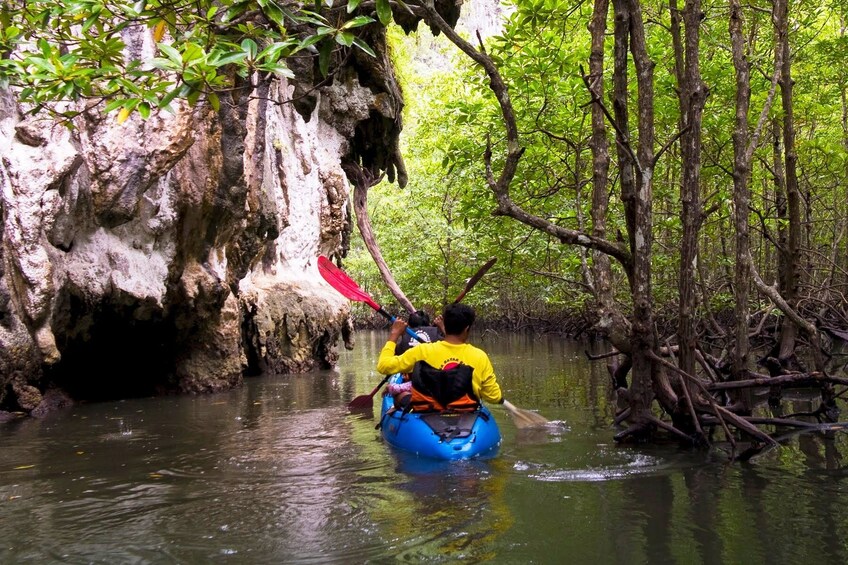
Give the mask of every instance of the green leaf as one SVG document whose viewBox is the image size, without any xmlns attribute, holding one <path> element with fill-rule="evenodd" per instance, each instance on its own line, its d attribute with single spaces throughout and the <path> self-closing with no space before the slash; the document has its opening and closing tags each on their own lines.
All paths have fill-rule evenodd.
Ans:
<svg viewBox="0 0 848 565">
<path fill-rule="evenodd" d="M 5 29 L 5 33 L 6 39 L 10 40 L 16 37 L 21 34 L 21 28 L 14 26 L 10 26 Z"/>
<path fill-rule="evenodd" d="M 187 43 L 185 46 L 182 56 L 183 61 L 187 64 L 192 64 L 200 62 L 205 58 L 205 54 L 202 48 L 195 43 Z"/>
<path fill-rule="evenodd" d="M 178 67 L 183 67 L 183 60 L 181 54 L 173 47 L 165 43 L 159 43 L 158 46 L 159 50 L 163 53 Z"/>
<path fill-rule="evenodd" d="M 319 30 L 317 34 L 307 38 L 305 40 L 301 41 L 296 50 L 301 50 L 318 43 L 323 40 L 326 36 L 334 30 L 327 28 L 323 28 Z"/>
<path fill-rule="evenodd" d="M 250 1 L 244 1 L 238 2 L 229 7 L 222 17 L 221 22 L 226 24 L 237 18 L 247 11 L 250 5 Z"/>
<path fill-rule="evenodd" d="M 283 51 L 290 49 L 298 43 L 293 38 L 285 41 L 273 43 L 261 51 L 257 56 L 257 60 L 262 61 L 275 61 L 279 59 Z"/>
<path fill-rule="evenodd" d="M 351 13 L 357 9 L 361 2 L 361 0 L 349 0 L 347 6 L 347 13 Z"/>
<path fill-rule="evenodd" d="M 52 62 L 44 58 L 38 57 L 30 57 L 25 59 L 25 63 L 36 67 L 39 69 L 48 73 L 55 74 L 56 70 Z"/>
<path fill-rule="evenodd" d="M 348 47 L 351 46 L 355 37 L 352 33 L 348 32 L 339 32 L 335 37 L 335 41 L 341 45 Z"/>
<path fill-rule="evenodd" d="M 255 60 L 257 55 L 258 47 L 256 42 L 249 38 L 242 41 L 241 46 L 243 50 L 247 55 L 248 59 Z"/>
<path fill-rule="evenodd" d="M 91 26 L 100 19 L 101 10 L 99 9 L 95 11 L 86 19 L 81 28 L 83 34 L 87 33 Z"/>
<path fill-rule="evenodd" d="M 367 16 L 358 16 L 344 23 L 339 29 L 342 30 L 346 30 L 360 27 L 366 25 L 375 21 L 374 19 Z"/>
<path fill-rule="evenodd" d="M 122 107 L 125 101 L 124 99 L 112 99 L 106 106 L 104 110 L 106 113 L 110 112 L 119 107 Z"/>
<path fill-rule="evenodd" d="M 392 21 L 392 14 L 390 5 L 389 0 L 376 0 L 376 9 L 379 21 L 386 26 Z"/>
<path fill-rule="evenodd" d="M 50 45 L 47 40 L 42 38 L 38 40 L 38 46 L 42 54 L 45 59 L 49 59 L 52 55 L 52 49 Z"/>
<path fill-rule="evenodd" d="M 148 104 L 151 108 L 159 106 L 159 101 L 156 95 L 152 92 L 146 92 L 143 96 L 144 99 Z"/>
<path fill-rule="evenodd" d="M 190 92 L 186 98 L 190 106 L 194 107 L 197 103 L 202 93 L 200 90 L 195 89 Z"/>
<path fill-rule="evenodd" d="M 327 26 L 328 24 L 327 20 L 319 13 L 304 9 L 295 12 L 284 10 L 288 18 L 297 23 L 310 23 L 319 26 Z M 319 9 L 320 7 L 320 1 L 319 3 Z"/>
<path fill-rule="evenodd" d="M 207 97 L 212 108 L 217 112 L 220 110 L 220 101 L 218 95 L 213 92 L 209 92 Z"/>
<path fill-rule="evenodd" d="M 159 58 L 154 58 L 149 61 L 149 64 L 155 68 L 163 70 L 177 70 L 181 68 L 181 64 L 175 66 L 174 62 L 169 59 Z"/>
<path fill-rule="evenodd" d="M 284 65 L 278 64 L 276 69 L 272 71 L 276 74 L 283 77 L 290 78 L 295 78 L 295 73 L 291 69 Z"/>
<path fill-rule="evenodd" d="M 292 78 L 295 76 L 293 72 L 288 67 L 281 63 L 267 63 L 258 66 L 257 68 L 262 71 L 274 73 L 280 76 L 288 78 Z"/>
<path fill-rule="evenodd" d="M 148 119 L 151 113 L 150 106 L 145 102 L 143 102 L 138 105 L 137 109 L 139 113 L 144 120 Z"/>
<path fill-rule="evenodd" d="M 333 42 L 327 41 L 322 43 L 319 52 L 319 69 L 322 76 L 326 78 L 329 74 L 329 69 L 333 46 Z"/>
<path fill-rule="evenodd" d="M 215 67 L 220 67 L 225 65 L 242 61 L 246 58 L 248 54 L 244 52 L 234 52 L 224 53 L 216 52 L 211 54 L 208 60 L 209 64 Z"/>
<path fill-rule="evenodd" d="M 284 13 L 280 7 L 272 0 L 258 0 L 258 3 L 262 9 L 263 13 L 278 25 L 281 29 L 285 29 Z"/>
<path fill-rule="evenodd" d="M 369 55 L 376 58 L 376 54 L 370 46 L 360 38 L 354 38 L 353 45 L 357 47 Z"/>
<path fill-rule="evenodd" d="M 160 108 L 164 108 L 170 105 L 171 102 L 176 98 L 181 95 L 181 87 L 176 87 L 167 94 L 160 100 L 159 105 Z"/>
</svg>

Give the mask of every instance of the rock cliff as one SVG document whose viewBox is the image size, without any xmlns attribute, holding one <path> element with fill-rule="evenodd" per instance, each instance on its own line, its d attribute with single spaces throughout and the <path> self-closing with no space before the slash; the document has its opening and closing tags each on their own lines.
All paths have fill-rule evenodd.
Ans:
<svg viewBox="0 0 848 565">
<path fill-rule="evenodd" d="M 0 392 L 0 410 L 40 413 L 67 398 L 107 399 L 169 391 L 200 392 L 221 390 L 238 385 L 246 373 L 294 372 L 332 366 L 338 358 L 337 344 L 348 319 L 348 304 L 318 276 L 316 256 L 343 256 L 350 232 L 349 185 L 343 167 L 353 165 L 394 178 L 403 170 L 397 150 L 402 101 L 380 28 L 369 38 L 378 56 L 353 55 L 329 82 L 314 77 L 311 65 L 295 69 L 296 79 L 275 79 L 251 90 L 235 90 L 216 113 L 206 105 L 175 105 L 174 113 L 160 112 L 143 121 L 137 114 L 122 124 L 99 107 L 81 114 L 70 129 L 21 107 L 11 91 L 0 91 Z"/>
</svg>

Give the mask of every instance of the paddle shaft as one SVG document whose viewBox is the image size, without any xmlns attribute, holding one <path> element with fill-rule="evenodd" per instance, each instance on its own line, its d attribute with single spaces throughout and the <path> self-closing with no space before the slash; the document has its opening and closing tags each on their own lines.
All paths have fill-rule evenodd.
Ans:
<svg viewBox="0 0 848 565">
<path fill-rule="evenodd" d="M 464 289 L 454 301 L 453 303 L 456 304 L 460 302 L 465 296 L 477 283 L 494 264 L 497 260 L 496 258 L 492 258 L 484 264 L 468 281 Z"/>
<path fill-rule="evenodd" d="M 398 319 L 380 306 L 376 309 L 377 312 L 388 319 L 392 324 Z M 412 337 L 420 343 L 424 343 L 423 339 L 410 328 L 407 326 L 405 329 L 405 333 Z"/>
<path fill-rule="evenodd" d="M 373 398 L 378 391 L 383 387 L 392 375 L 390 374 L 385 376 L 383 380 L 373 389 L 369 395 L 369 396 Z"/>
<path fill-rule="evenodd" d="M 463 291 L 457 297 L 453 303 L 458 304 L 496 262 L 497 258 L 493 257 L 482 266 L 468 281 Z M 396 318 L 386 311 L 380 306 L 370 300 L 369 305 L 379 313 L 387 318 L 393 323 Z M 405 332 L 420 342 L 424 341 L 407 327 Z"/>
</svg>

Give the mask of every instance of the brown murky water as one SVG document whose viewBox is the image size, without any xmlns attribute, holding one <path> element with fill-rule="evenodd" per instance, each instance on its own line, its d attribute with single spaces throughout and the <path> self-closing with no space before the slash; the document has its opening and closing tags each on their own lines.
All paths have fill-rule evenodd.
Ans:
<svg viewBox="0 0 848 565">
<path fill-rule="evenodd" d="M 516 563 L 848 563 L 848 472 L 842 455 L 848 448 L 844 434 L 827 441 L 806 435 L 750 463 L 727 465 L 720 457 L 673 447 L 615 447 L 609 384 L 605 368 L 588 364 L 582 345 L 546 338 L 488 335 L 476 341 L 489 351 L 508 398 L 519 407 L 536 409 L 559 424 L 543 432 L 518 432 L 500 406 L 492 408 L 505 439 L 497 458 L 485 461 L 433 463 L 399 455 L 383 445 L 371 419 L 347 413 L 346 403 L 356 395 L 370 392 L 380 380 L 373 367 L 385 332 L 359 333 L 356 351 L 345 353 L 338 371 L 252 378 L 239 390 L 213 396 L 156 398 L 80 405 L 42 420 L 21 420 L 0 426 L 0 563 Z"/>
</svg>

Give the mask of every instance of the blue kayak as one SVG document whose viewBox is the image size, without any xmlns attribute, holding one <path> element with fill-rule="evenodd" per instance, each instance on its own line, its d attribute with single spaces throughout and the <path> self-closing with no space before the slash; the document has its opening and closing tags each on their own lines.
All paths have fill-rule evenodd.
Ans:
<svg viewBox="0 0 848 565">
<path fill-rule="evenodd" d="M 393 410 L 393 399 L 391 395 L 385 395 L 382 400 L 380 428 L 383 438 L 393 447 L 419 456 L 443 460 L 461 460 L 484 456 L 490 457 L 495 455 L 501 442 L 501 434 L 495 419 L 485 405 L 473 412 L 451 413 L 424 413 L 410 412 L 405 414 L 400 410 Z M 399 373 L 390 378 L 389 383 L 402 383 L 402 378 Z"/>
</svg>

